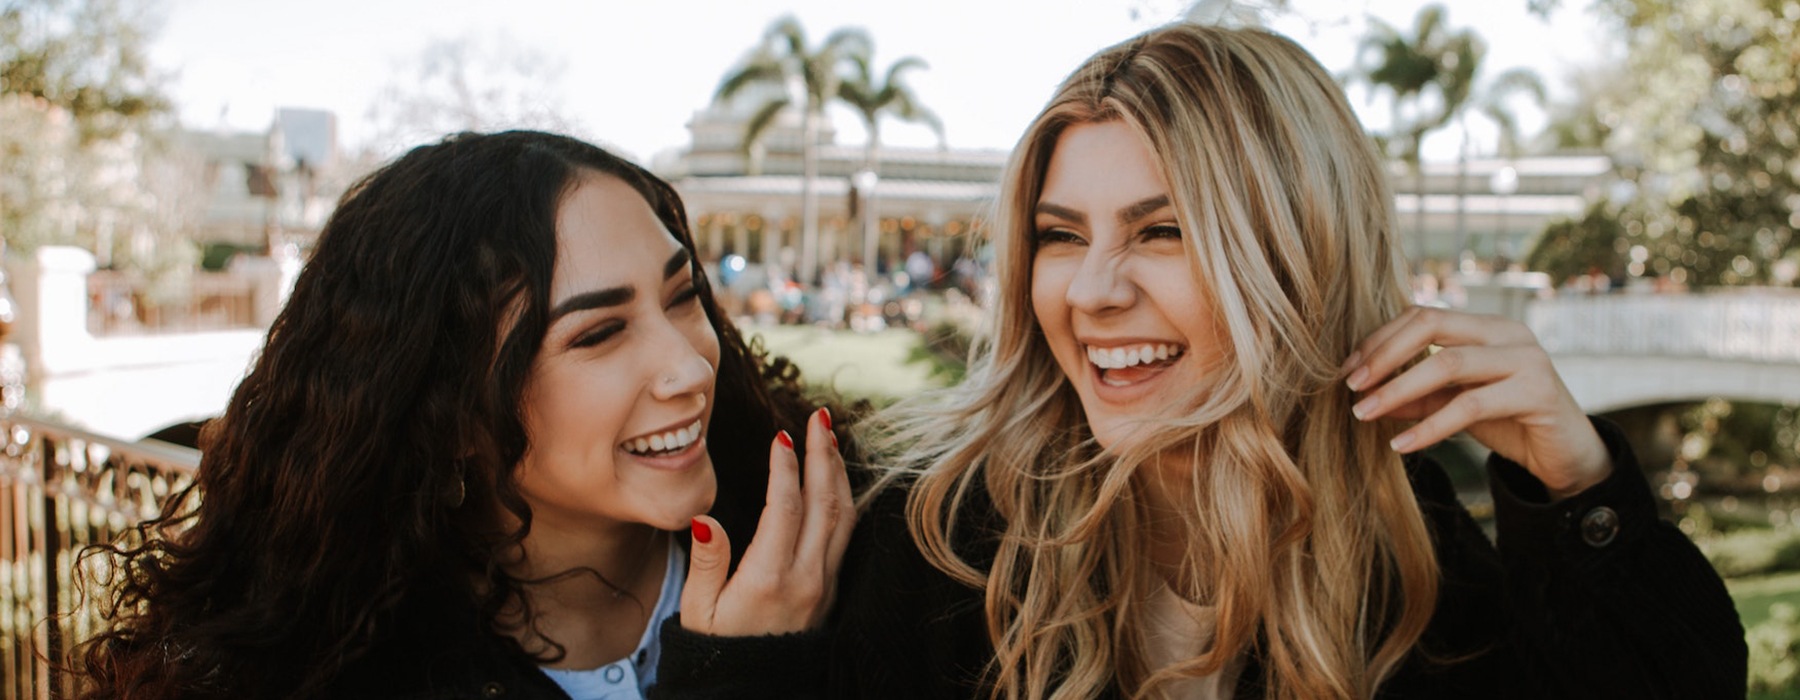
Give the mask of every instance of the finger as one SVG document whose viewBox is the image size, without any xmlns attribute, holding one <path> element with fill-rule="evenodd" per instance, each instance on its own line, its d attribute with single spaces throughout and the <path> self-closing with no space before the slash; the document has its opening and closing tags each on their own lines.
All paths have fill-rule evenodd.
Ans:
<svg viewBox="0 0 1800 700">
<path fill-rule="evenodd" d="M 795 569 L 808 572 L 821 572 L 825 570 L 829 545 L 849 505 L 840 500 L 836 482 L 845 480 L 841 458 L 835 446 L 828 411 L 821 409 L 814 412 L 808 422 L 807 458 L 804 466 L 806 514 L 795 556 Z"/>
<path fill-rule="evenodd" d="M 1427 307 L 1414 307 L 1382 328 L 1361 346 L 1360 355 L 1354 357 L 1360 366 L 1351 369 L 1346 381 L 1352 390 L 1360 391 L 1383 382 L 1394 371 L 1417 357 L 1432 345 L 1445 346 L 1486 345 L 1490 346 L 1511 345 L 1535 341 L 1529 330 L 1519 323 L 1500 317 L 1478 315 Z"/>
<path fill-rule="evenodd" d="M 1500 382 L 1483 387 L 1461 392 L 1441 408 L 1421 418 L 1415 425 L 1396 436 L 1389 444 L 1394 450 L 1404 454 L 1424 449 L 1453 435 L 1478 422 L 1503 418 L 1521 412 L 1528 403 L 1519 398 L 1526 393 L 1511 386 L 1514 382 Z"/>
<path fill-rule="evenodd" d="M 1388 415 L 1391 409 L 1413 403 L 1419 399 L 1449 388 L 1488 384 L 1508 377 L 1520 370 L 1519 347 L 1458 346 L 1445 348 L 1366 393 L 1351 409 L 1359 420 L 1373 420 Z"/>
<path fill-rule="evenodd" d="M 689 570 L 681 595 L 682 626 L 690 630 L 704 632 L 712 631 L 718 600 L 727 580 L 730 558 L 730 540 L 721 525 L 710 516 L 700 515 L 691 520 L 691 544 L 689 550 Z"/>
<path fill-rule="evenodd" d="M 848 479 L 847 466 L 843 462 L 841 450 L 836 457 L 840 467 L 835 472 L 833 481 L 837 499 L 842 505 L 843 516 L 839 518 L 827 550 L 826 573 L 828 582 L 834 582 L 845 552 L 852 537 L 857 517 L 853 492 Z"/>
<path fill-rule="evenodd" d="M 759 569 L 764 572 L 777 572 L 786 570 L 791 564 L 798 533 L 803 521 L 805 508 L 799 482 L 799 466 L 791 438 L 786 431 L 780 431 L 771 443 L 769 459 L 769 476 L 765 504 L 758 523 L 757 532 L 747 548 L 741 568 Z"/>
<path fill-rule="evenodd" d="M 1441 409 L 1448 404 L 1464 390 L 1458 388 L 1447 388 L 1430 394 L 1407 403 L 1392 407 L 1387 409 L 1383 417 L 1390 420 L 1411 421 L 1418 421 Z"/>
<path fill-rule="evenodd" d="M 1340 370 L 1347 373 L 1361 367 L 1372 350 L 1385 344 L 1390 338 L 1414 319 L 1421 307 L 1414 306 L 1406 309 L 1394 318 L 1383 324 L 1355 345 L 1349 357 L 1346 358 Z"/>
</svg>

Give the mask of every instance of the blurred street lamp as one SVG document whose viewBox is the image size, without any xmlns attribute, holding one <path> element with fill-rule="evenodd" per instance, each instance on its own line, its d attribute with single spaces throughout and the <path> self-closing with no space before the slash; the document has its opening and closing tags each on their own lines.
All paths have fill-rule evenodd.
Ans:
<svg viewBox="0 0 1800 700">
<path fill-rule="evenodd" d="M 878 253 L 879 218 L 875 208 L 875 189 L 879 181 L 879 176 L 875 171 L 866 168 L 857 171 L 853 177 L 853 184 L 864 199 L 859 212 L 862 219 L 864 236 L 862 257 L 864 268 L 869 274 L 873 274 L 876 268 L 876 257 Z"/>
<path fill-rule="evenodd" d="M 1496 170 L 1490 179 L 1490 189 L 1499 199 L 1494 248 L 1497 254 L 1503 247 L 1510 250 L 1506 237 L 1509 197 L 1518 190 L 1519 178 L 1516 169 L 1509 165 Z"/>
</svg>

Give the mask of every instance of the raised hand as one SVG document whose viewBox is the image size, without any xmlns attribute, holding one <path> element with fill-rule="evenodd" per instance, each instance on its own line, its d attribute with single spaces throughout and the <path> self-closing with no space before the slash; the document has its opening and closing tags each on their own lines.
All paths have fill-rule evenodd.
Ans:
<svg viewBox="0 0 1800 700">
<path fill-rule="evenodd" d="M 728 577 L 730 550 L 728 535 L 714 518 L 702 515 L 693 519 L 690 570 L 681 598 L 681 621 L 686 630 L 720 636 L 747 636 L 795 632 L 819 627 L 828 613 L 835 597 L 837 573 L 854 524 L 855 514 L 845 468 L 832 433 L 829 413 L 822 408 L 809 418 L 804 488 L 800 476 L 801 465 L 785 430 L 772 441 L 766 503 L 756 533 L 736 571 Z"/>
<path fill-rule="evenodd" d="M 1504 318 L 1415 306 L 1382 326 L 1361 342 L 1342 367 L 1349 388 L 1362 395 L 1352 409 L 1357 418 L 1365 421 L 1386 418 L 1418 421 L 1395 437 L 1391 446 L 1402 454 L 1423 449 L 1464 430 L 1489 448 L 1523 466 L 1544 483 L 1554 500 L 1573 495 L 1607 478 L 1613 466 L 1603 443 L 1554 369 L 1547 353 L 1523 324 Z M 1410 369 L 1392 374 L 1434 346 L 1439 348 Z"/>
</svg>

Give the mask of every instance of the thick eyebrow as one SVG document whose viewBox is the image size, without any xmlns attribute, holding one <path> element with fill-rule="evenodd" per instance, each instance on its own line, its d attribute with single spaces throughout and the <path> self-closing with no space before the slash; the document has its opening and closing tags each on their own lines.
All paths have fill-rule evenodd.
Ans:
<svg viewBox="0 0 1800 700">
<path fill-rule="evenodd" d="M 1120 210 L 1117 215 L 1117 221 L 1121 224 L 1129 224 L 1147 216 L 1170 205 L 1170 198 L 1166 195 L 1157 195 L 1140 201 Z"/>
<path fill-rule="evenodd" d="M 550 319 L 551 324 L 565 315 L 579 311 L 623 305 L 633 300 L 636 295 L 636 289 L 629 286 L 620 286 L 577 294 L 565 300 L 553 308 Z M 663 277 L 666 281 L 691 263 L 691 255 L 685 247 L 676 251 L 665 264 Z"/>
<path fill-rule="evenodd" d="M 688 267 L 691 261 L 691 253 L 684 247 L 676 251 L 665 264 L 664 268 L 663 277 L 665 281 L 671 278 L 684 268 Z"/>
<path fill-rule="evenodd" d="M 1086 225 L 1087 217 L 1083 213 L 1054 204 L 1040 201 L 1036 206 L 1035 211 L 1039 214 L 1046 214 L 1069 221 L 1078 225 Z"/>
<path fill-rule="evenodd" d="M 1171 201 L 1167 194 L 1150 197 L 1125 207 L 1118 212 L 1116 218 L 1120 224 L 1129 224 L 1170 205 Z M 1079 225 L 1086 225 L 1087 217 L 1082 213 L 1053 203 L 1039 202 L 1035 209 L 1038 214 L 1045 214 L 1066 220 Z"/>
</svg>

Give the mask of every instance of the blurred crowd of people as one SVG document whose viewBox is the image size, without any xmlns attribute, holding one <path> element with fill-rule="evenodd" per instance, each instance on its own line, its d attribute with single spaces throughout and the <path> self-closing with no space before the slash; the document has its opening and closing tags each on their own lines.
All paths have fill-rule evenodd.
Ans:
<svg viewBox="0 0 1800 700">
<path fill-rule="evenodd" d="M 719 281 L 717 292 L 721 308 L 750 325 L 806 324 L 872 333 L 896 326 L 923 330 L 926 296 L 953 291 L 973 300 L 984 298 L 983 288 L 990 284 L 985 263 L 972 256 L 957 256 L 945 265 L 922 248 L 909 253 L 899 265 L 878 267 L 873 273 L 863 264 L 841 260 L 822 267 L 816 287 L 799 282 L 789 264 L 752 262 L 738 254 L 728 254 L 709 267 Z"/>
</svg>

